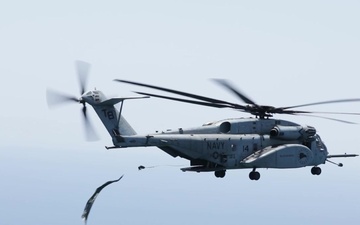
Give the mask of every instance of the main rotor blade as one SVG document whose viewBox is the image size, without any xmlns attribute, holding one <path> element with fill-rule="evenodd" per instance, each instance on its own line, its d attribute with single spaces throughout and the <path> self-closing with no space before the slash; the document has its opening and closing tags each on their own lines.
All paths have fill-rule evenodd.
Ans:
<svg viewBox="0 0 360 225">
<path fill-rule="evenodd" d="M 341 115 L 347 115 L 360 116 L 360 113 L 356 112 L 336 112 L 318 111 L 311 111 L 293 110 L 282 110 L 281 108 L 277 108 L 273 111 L 269 113 L 286 114 L 324 114 Z"/>
<path fill-rule="evenodd" d="M 305 111 L 306 113 L 317 114 L 325 114 L 340 115 L 350 115 L 359 116 L 360 114 L 360 113 L 350 112 L 332 112 L 316 111 Z"/>
<path fill-rule="evenodd" d="M 207 102 L 214 103 L 231 105 L 235 106 L 240 109 L 244 109 L 246 107 L 236 104 L 232 103 L 217 99 L 206 97 L 189 93 L 175 90 L 151 85 L 135 82 L 118 79 L 113 80 L 115 81 L 122 82 L 122 83 L 126 83 L 134 85 L 146 87 L 163 91 L 175 94 L 181 95 L 187 97 L 196 99 Z"/>
<path fill-rule="evenodd" d="M 293 115 L 298 115 L 312 117 L 320 118 L 325 119 L 331 120 L 343 123 L 350 124 L 357 124 L 357 123 L 349 121 L 337 119 L 334 118 L 321 116 L 309 114 L 295 114 Z"/>
<path fill-rule="evenodd" d="M 352 99 L 344 99 L 334 100 L 324 101 L 312 103 L 305 104 L 292 106 L 288 107 L 281 107 L 281 109 L 288 109 L 302 107 L 316 105 L 327 104 L 336 103 L 353 102 L 360 102 L 360 98 L 356 98 Z"/>
<path fill-rule="evenodd" d="M 90 121 L 87 116 L 85 103 L 82 109 L 82 112 L 84 120 L 85 137 L 87 141 L 95 141 L 99 140 L 99 138 L 92 125 Z"/>
<path fill-rule="evenodd" d="M 49 108 L 61 105 L 62 104 L 73 102 L 79 102 L 79 100 L 74 96 L 73 96 L 56 91 L 51 89 L 47 89 L 46 92 L 46 97 Z"/>
<path fill-rule="evenodd" d="M 248 104 L 257 105 L 256 103 L 249 98 L 244 95 L 244 94 L 237 90 L 229 84 L 226 80 L 220 79 L 212 79 L 216 82 L 224 87 L 228 89 L 232 92 L 243 101 Z"/>
<path fill-rule="evenodd" d="M 80 88 L 80 95 L 84 94 L 84 91 L 85 93 L 88 77 L 88 76 L 90 68 L 91 65 L 89 63 L 82 61 L 76 60 L 78 61 L 75 61 L 76 70 L 78 75 Z"/>
<path fill-rule="evenodd" d="M 213 103 L 197 101 L 193 100 L 184 99 L 172 97 L 165 96 L 142 92 L 134 92 L 141 95 L 146 95 L 154 97 L 160 98 L 177 101 L 182 102 L 199 105 L 211 107 L 220 108 L 234 108 L 233 106 L 229 105 Z"/>
</svg>

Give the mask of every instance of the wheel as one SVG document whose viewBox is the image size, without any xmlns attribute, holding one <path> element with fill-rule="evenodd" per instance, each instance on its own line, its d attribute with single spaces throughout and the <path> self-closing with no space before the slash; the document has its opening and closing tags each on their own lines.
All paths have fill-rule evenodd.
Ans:
<svg viewBox="0 0 360 225">
<path fill-rule="evenodd" d="M 215 177 L 220 178 L 221 178 L 225 177 L 226 171 L 227 170 L 219 170 L 221 171 L 216 171 L 214 172 L 215 176 Z"/>
<path fill-rule="evenodd" d="M 255 177 L 254 178 L 255 180 L 259 180 L 260 178 L 260 173 L 256 171 L 257 172 L 253 172 L 255 173 Z"/>
<path fill-rule="evenodd" d="M 321 173 L 321 168 L 316 166 L 314 166 L 313 168 L 312 166 L 311 173 L 314 175 L 320 175 Z"/>
<path fill-rule="evenodd" d="M 249 176 L 250 180 L 259 180 L 260 178 L 260 173 L 256 171 L 253 171 L 249 173 Z"/>
<path fill-rule="evenodd" d="M 315 175 L 316 173 L 316 167 L 312 167 L 311 170 L 312 175 Z"/>
<path fill-rule="evenodd" d="M 254 180 L 254 175 L 255 171 L 254 173 L 253 171 L 249 173 L 249 176 L 250 180 Z"/>
</svg>

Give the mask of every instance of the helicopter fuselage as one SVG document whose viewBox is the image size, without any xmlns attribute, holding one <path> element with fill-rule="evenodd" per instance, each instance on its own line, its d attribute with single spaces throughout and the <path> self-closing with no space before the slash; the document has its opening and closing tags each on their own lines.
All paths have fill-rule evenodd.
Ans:
<svg viewBox="0 0 360 225">
<path fill-rule="evenodd" d="M 128 147 L 134 147 L 155 146 L 174 157 L 181 157 L 190 160 L 190 168 L 183 168 L 183 171 L 194 171 L 198 172 L 209 171 L 218 171 L 230 169 L 251 168 L 296 168 L 308 166 L 315 166 L 325 163 L 328 153 L 326 147 L 313 127 L 309 126 L 296 124 L 285 120 L 250 118 L 241 118 L 239 119 L 229 119 L 211 123 L 207 123 L 200 127 L 185 129 L 170 130 L 147 135 L 145 136 L 141 135 L 123 136 L 113 138 L 114 145 L 119 148 Z"/>
</svg>

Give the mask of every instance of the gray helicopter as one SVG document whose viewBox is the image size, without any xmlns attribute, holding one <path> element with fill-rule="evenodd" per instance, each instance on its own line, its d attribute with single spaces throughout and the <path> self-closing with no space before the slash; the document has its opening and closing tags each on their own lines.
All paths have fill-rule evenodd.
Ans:
<svg viewBox="0 0 360 225">
<path fill-rule="evenodd" d="M 159 90 L 183 96 L 190 99 L 172 97 L 142 92 L 135 92 L 142 96 L 107 98 L 100 90 L 84 91 L 90 65 L 77 60 L 76 65 L 80 83 L 81 97 L 77 98 L 47 89 L 47 101 L 49 106 L 67 102 L 75 102 L 83 104 L 82 110 L 85 121 L 88 141 L 96 139 L 93 129 L 86 115 L 86 103 L 92 106 L 112 138 L 113 146 L 105 148 L 110 149 L 136 147 L 157 147 L 173 157 L 181 157 L 190 161 L 190 166 L 182 169 L 182 171 L 205 172 L 213 172 L 217 178 L 224 178 L 227 169 L 252 169 L 248 176 L 252 180 L 260 180 L 260 174 L 256 169 L 265 168 L 276 168 L 280 169 L 310 167 L 312 175 L 321 175 L 320 165 L 329 162 L 342 167 L 341 163 L 332 162 L 328 158 L 347 157 L 359 156 L 354 154 L 330 155 L 327 148 L 314 127 L 306 125 L 302 125 L 289 121 L 271 118 L 273 114 L 307 115 L 317 113 L 317 112 L 293 110 L 295 108 L 315 105 L 346 102 L 359 102 L 360 98 L 334 100 L 284 107 L 278 107 L 259 105 L 237 90 L 224 80 L 215 81 L 232 92 L 247 104 L 243 105 L 212 98 L 156 86 L 135 82 L 117 79 L 113 81 Z M 252 114 L 256 118 L 247 118 L 227 119 L 205 124 L 200 127 L 171 130 L 143 135 L 138 135 L 122 115 L 123 104 L 125 100 L 146 98 L 151 97 L 160 98 L 216 108 L 228 108 Z M 319 116 L 319 117 L 345 123 L 353 123 L 348 121 Z M 360 115 L 360 113 L 333 113 L 337 114 Z"/>
</svg>

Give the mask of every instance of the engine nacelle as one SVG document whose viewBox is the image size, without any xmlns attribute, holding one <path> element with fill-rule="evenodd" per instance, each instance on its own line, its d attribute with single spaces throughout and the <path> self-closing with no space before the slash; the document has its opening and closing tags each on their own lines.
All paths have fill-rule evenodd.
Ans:
<svg viewBox="0 0 360 225">
<path fill-rule="evenodd" d="M 284 140 L 300 140 L 298 139 L 308 140 L 312 139 L 316 133 L 316 129 L 314 127 L 308 126 L 285 126 L 277 125 L 270 131 L 270 135 L 272 138 L 276 138 Z"/>
</svg>

